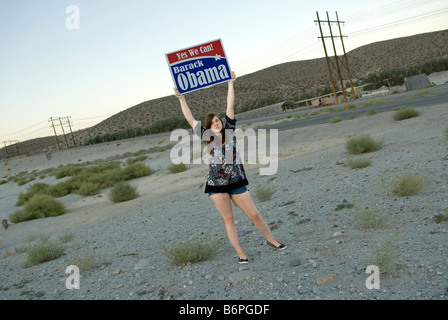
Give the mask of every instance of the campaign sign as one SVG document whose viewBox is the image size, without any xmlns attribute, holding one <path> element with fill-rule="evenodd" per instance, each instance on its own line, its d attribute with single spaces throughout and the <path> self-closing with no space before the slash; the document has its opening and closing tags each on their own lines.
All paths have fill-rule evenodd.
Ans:
<svg viewBox="0 0 448 320">
<path fill-rule="evenodd" d="M 166 58 L 169 65 L 175 86 L 181 94 L 190 92 L 228 81 L 231 80 L 231 73 L 228 61 L 220 39 L 209 42 L 205 43 L 171 53 L 166 53 Z"/>
</svg>

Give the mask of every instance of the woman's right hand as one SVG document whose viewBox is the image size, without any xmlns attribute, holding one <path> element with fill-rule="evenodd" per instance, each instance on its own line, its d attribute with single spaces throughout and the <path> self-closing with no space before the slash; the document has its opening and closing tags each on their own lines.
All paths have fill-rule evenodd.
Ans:
<svg viewBox="0 0 448 320">
<path fill-rule="evenodd" d="M 179 92 L 177 88 L 174 88 L 175 96 L 179 99 L 183 98 L 184 96 Z"/>
</svg>

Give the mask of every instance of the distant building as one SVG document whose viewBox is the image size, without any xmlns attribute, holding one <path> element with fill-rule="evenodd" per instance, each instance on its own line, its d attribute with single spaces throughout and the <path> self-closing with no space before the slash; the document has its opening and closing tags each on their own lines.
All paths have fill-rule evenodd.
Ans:
<svg viewBox="0 0 448 320">
<path fill-rule="evenodd" d="M 407 91 L 415 90 L 425 88 L 429 86 L 430 86 L 430 82 L 426 74 L 420 74 L 415 76 L 407 77 L 405 79 L 405 86 Z"/>
</svg>

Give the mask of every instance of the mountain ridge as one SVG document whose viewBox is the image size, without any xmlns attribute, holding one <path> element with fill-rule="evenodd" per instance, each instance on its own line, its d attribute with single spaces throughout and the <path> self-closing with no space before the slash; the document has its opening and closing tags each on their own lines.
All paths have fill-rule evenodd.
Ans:
<svg viewBox="0 0 448 320">
<path fill-rule="evenodd" d="M 237 78 L 235 85 L 235 108 L 237 113 L 246 105 L 271 97 L 275 97 L 279 99 L 296 99 L 305 92 L 313 92 L 330 84 L 327 65 L 324 57 L 315 59 L 294 61 L 278 64 Z M 377 73 L 391 69 L 409 66 L 446 56 L 448 52 L 448 29 L 434 32 L 420 34 L 376 42 L 356 48 L 347 53 L 352 79 L 359 79 L 367 77 L 370 73 Z M 130 128 L 148 127 L 162 120 L 175 117 L 182 118 L 182 114 L 176 97 L 173 95 L 145 101 L 125 109 L 93 126 L 73 132 L 74 138 L 78 146 L 83 144 L 95 136 L 113 133 Z M 227 96 L 227 84 L 222 84 L 186 94 L 187 100 L 194 116 L 198 118 L 210 112 L 218 112 L 224 110 Z M 57 150 L 55 135 L 20 142 L 17 146 L 20 154 L 31 154 L 52 152 Z M 0 158 L 6 158 L 6 151 L 4 147 L 0 151 Z M 65 148 L 64 138 L 58 137 L 61 148 Z M 67 137 L 68 142 L 73 146 L 72 138 Z"/>
</svg>

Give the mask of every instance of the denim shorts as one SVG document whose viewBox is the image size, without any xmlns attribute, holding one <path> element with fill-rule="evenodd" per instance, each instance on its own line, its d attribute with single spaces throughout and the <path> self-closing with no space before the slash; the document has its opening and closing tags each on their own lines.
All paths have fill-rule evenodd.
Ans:
<svg viewBox="0 0 448 320">
<path fill-rule="evenodd" d="M 241 194 L 249 190 L 247 188 L 246 186 L 242 186 L 242 187 L 231 190 L 227 192 L 211 192 L 207 194 L 210 196 L 219 193 L 228 193 L 230 195 L 234 195 Z"/>
</svg>

